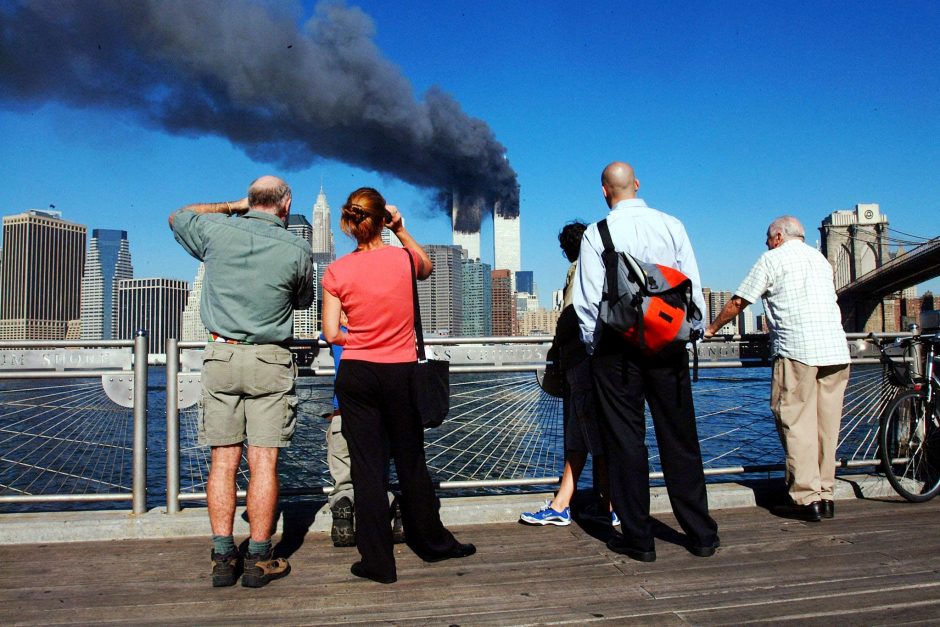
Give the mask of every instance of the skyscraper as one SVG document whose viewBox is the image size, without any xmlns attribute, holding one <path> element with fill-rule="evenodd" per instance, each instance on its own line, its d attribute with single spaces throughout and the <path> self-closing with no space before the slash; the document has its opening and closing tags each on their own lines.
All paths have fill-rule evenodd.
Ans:
<svg viewBox="0 0 940 627">
<path fill-rule="evenodd" d="M 461 214 L 465 211 L 481 211 L 480 205 L 470 208 L 465 208 L 460 205 L 460 198 L 458 193 L 454 190 L 453 194 L 452 211 L 452 229 L 453 245 L 462 247 L 467 253 L 469 259 L 480 259 L 480 237 L 479 228 L 474 232 L 461 230 L 458 226 L 461 222 Z"/>
<path fill-rule="evenodd" d="M 709 324 L 715 320 L 727 302 L 733 297 L 733 293 L 729 291 L 719 291 L 709 290 L 707 303 L 708 307 L 708 314 L 707 323 Z M 739 333 L 737 319 L 732 319 L 719 330 L 719 334 L 735 334 Z"/>
<path fill-rule="evenodd" d="M 182 314 L 187 302 L 189 287 L 187 282 L 182 280 L 161 278 L 142 278 L 140 279 L 126 279 L 119 282 L 119 298 L 118 339 L 132 339 L 138 329 L 146 329 L 149 334 L 149 353 L 165 353 L 166 338 L 180 338 L 182 329 Z"/>
<path fill-rule="evenodd" d="M 87 230 L 85 226 L 63 220 L 60 212 L 30 210 L 24 213 L 3 218 L 2 274 L 0 278 L 0 339 L 64 339 L 69 321 L 78 320 L 81 314 L 81 284 L 84 267 Z"/>
<path fill-rule="evenodd" d="M 313 228 L 307 219 L 302 214 L 292 213 L 288 215 L 287 230 L 292 233 L 303 239 L 312 245 L 313 237 Z"/>
<path fill-rule="evenodd" d="M 517 314 L 517 318 L 521 318 L 521 315 L 526 312 L 535 311 L 540 308 L 538 298 L 534 295 L 527 292 L 516 291 L 514 294 Z"/>
<path fill-rule="evenodd" d="M 492 299 L 492 324 L 494 336 L 512 336 L 516 321 L 516 310 L 512 288 L 512 271 L 505 269 L 492 270 L 491 277 Z"/>
<path fill-rule="evenodd" d="M 383 243 L 387 245 L 393 246 L 401 248 L 403 247 L 401 243 L 395 234 L 391 232 L 388 228 L 383 228 L 380 236 Z"/>
<path fill-rule="evenodd" d="M 201 298 L 205 267 L 205 263 L 200 263 L 197 270 L 192 287 L 188 295 L 186 305 L 183 313 L 181 339 L 184 341 L 205 341 L 208 337 L 208 332 L 201 319 Z"/>
<path fill-rule="evenodd" d="M 743 335 L 746 334 L 753 334 L 757 332 L 757 326 L 756 317 L 750 306 L 744 308 L 742 312 L 738 315 L 737 324 L 738 333 Z"/>
<path fill-rule="evenodd" d="M 314 315 L 317 327 L 322 330 L 322 280 L 325 273 L 332 260 L 332 255 L 327 252 L 321 253 L 313 252 L 314 272 L 314 279 L 316 296 L 315 302 L 311 307 L 314 311 Z"/>
<path fill-rule="evenodd" d="M 516 291 L 528 293 L 537 297 L 538 295 L 535 288 L 534 275 L 533 271 L 519 271 L 515 272 L 515 287 Z"/>
<path fill-rule="evenodd" d="M 112 339 L 116 338 L 116 330 L 118 306 L 118 285 L 121 280 L 133 278 L 133 269 L 126 231 L 106 229 L 93 229 L 86 262 L 81 291 L 81 339 L 91 340 Z"/>
<path fill-rule="evenodd" d="M 434 270 L 428 279 L 418 282 L 418 291 L 423 330 L 426 335 L 456 336 L 462 334 L 463 312 L 462 292 L 463 288 L 462 252 L 459 246 L 435 245 L 426 245 L 425 249 L 433 264 Z"/>
<path fill-rule="evenodd" d="M 497 210 L 493 214 L 494 230 L 494 268 L 499 269 L 505 269 L 511 272 L 510 277 L 511 287 L 515 291 L 515 273 L 521 271 L 520 216 L 510 217 L 501 216 Z"/>
<path fill-rule="evenodd" d="M 543 308 L 537 308 L 525 312 L 519 315 L 518 324 L 518 334 L 522 336 L 554 335 L 558 320 L 561 314 L 560 310 L 547 310 Z"/>
<path fill-rule="evenodd" d="M 703 323 L 707 326 L 714 319 L 711 314 L 711 310 L 709 305 L 711 298 L 711 289 L 708 287 L 702 287 L 702 291 L 705 307 L 705 311 L 701 312 Z"/>
<path fill-rule="evenodd" d="M 317 314 L 319 310 L 315 302 L 309 308 L 301 310 L 295 310 L 293 314 L 294 325 L 293 331 L 294 337 L 309 339 L 318 337 L 318 318 Z M 287 227 L 288 231 L 305 240 L 308 244 L 312 243 L 314 232 L 313 228 L 303 215 L 293 213 L 289 215 Z"/>
<path fill-rule="evenodd" d="M 463 319 L 461 335 L 479 337 L 492 335 L 492 286 L 491 267 L 487 264 L 482 263 L 477 259 L 462 259 L 462 266 L 463 271 L 462 310 Z"/>
<path fill-rule="evenodd" d="M 314 253 L 328 253 L 331 262 L 335 257 L 335 247 L 331 225 L 330 209 L 322 184 L 313 208 L 312 240 L 311 238 L 312 248 Z"/>
</svg>

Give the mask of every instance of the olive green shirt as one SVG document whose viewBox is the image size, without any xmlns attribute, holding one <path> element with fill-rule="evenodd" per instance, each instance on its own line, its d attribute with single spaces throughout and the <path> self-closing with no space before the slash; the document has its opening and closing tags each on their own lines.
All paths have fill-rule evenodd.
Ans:
<svg viewBox="0 0 940 627">
<path fill-rule="evenodd" d="M 206 264 L 201 299 L 201 319 L 208 330 L 229 339 L 259 344 L 283 342 L 291 338 L 293 329 L 293 309 L 308 309 L 315 296 L 311 245 L 301 238 L 287 231 L 282 221 L 273 214 L 251 210 L 241 216 L 230 216 L 218 213 L 197 213 L 182 209 L 173 216 L 173 229 L 176 240 L 193 256 Z"/>
</svg>

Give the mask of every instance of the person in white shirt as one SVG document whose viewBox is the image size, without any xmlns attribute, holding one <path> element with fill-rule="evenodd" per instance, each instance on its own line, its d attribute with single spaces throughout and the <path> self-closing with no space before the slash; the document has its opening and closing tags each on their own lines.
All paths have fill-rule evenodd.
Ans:
<svg viewBox="0 0 940 627">
<path fill-rule="evenodd" d="M 611 501 L 621 521 L 622 534 L 614 533 L 606 545 L 609 549 L 646 563 L 656 560 L 650 505 L 648 452 L 645 443 L 646 428 L 644 406 L 648 402 L 653 420 L 662 468 L 673 512 L 687 537 L 687 549 L 696 556 L 711 557 L 719 546 L 716 522 L 710 517 L 692 396 L 687 351 L 681 344 L 648 357 L 615 333 L 605 331 L 598 317 L 606 272 L 602 258 L 603 246 L 596 222 L 584 233 L 572 295 L 580 327 L 581 339 L 591 357 L 591 369 L 599 407 L 609 471 Z M 640 186 L 629 163 L 613 162 L 604 169 L 601 179 L 602 190 L 610 211 L 606 218 L 614 248 L 644 262 L 656 263 L 678 269 L 692 280 L 694 305 L 704 312 L 704 302 L 695 256 L 684 227 L 678 219 L 651 208 L 635 196 Z"/>
<path fill-rule="evenodd" d="M 760 257 L 735 293 L 704 333 L 709 338 L 751 303 L 761 297 L 771 333 L 773 368 L 770 404 L 786 456 L 786 477 L 791 503 L 773 508 L 776 515 L 814 522 L 834 516 L 834 488 L 836 452 L 844 394 L 848 382 L 850 358 L 835 292 L 832 267 L 822 254 L 804 242 L 804 227 L 793 216 L 782 216 L 772 221 L 767 231 L 767 252 Z"/>
</svg>

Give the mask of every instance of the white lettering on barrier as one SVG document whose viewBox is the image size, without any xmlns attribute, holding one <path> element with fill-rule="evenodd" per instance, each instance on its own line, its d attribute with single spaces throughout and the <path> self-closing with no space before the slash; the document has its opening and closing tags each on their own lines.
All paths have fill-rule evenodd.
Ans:
<svg viewBox="0 0 940 627">
<path fill-rule="evenodd" d="M 130 348 L 124 349 L 64 349 L 59 348 L 48 350 L 0 350 L 0 370 L 49 370 L 94 369 L 110 368 L 125 370 L 130 369 L 133 355 Z"/>
</svg>

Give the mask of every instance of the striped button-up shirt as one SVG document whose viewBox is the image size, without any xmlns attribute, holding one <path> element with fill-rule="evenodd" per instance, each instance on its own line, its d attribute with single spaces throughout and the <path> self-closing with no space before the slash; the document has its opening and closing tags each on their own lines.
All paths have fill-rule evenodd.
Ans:
<svg viewBox="0 0 940 627">
<path fill-rule="evenodd" d="M 832 267 L 822 254 L 799 239 L 792 239 L 763 254 L 754 265 L 734 294 L 751 303 L 761 298 L 771 333 L 773 355 L 784 357 L 812 366 L 822 366 L 848 363 L 850 358 L 834 288 Z"/>
</svg>

